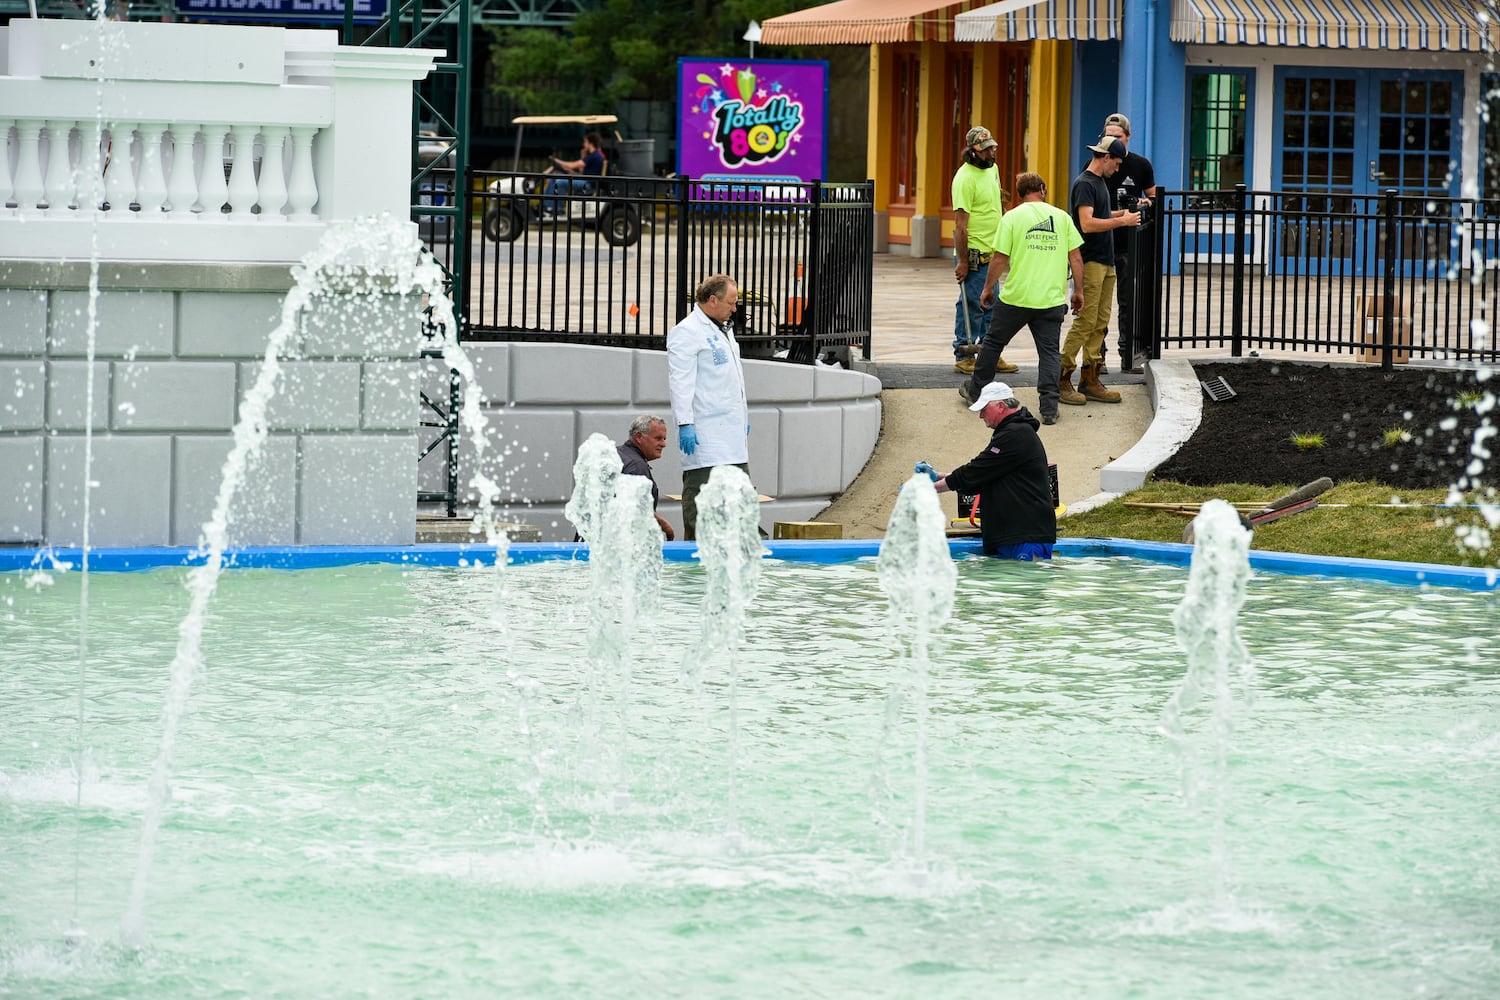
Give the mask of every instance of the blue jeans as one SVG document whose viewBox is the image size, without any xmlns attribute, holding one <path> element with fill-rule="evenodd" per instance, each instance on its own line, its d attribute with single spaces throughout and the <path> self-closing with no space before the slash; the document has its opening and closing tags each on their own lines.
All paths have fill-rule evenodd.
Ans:
<svg viewBox="0 0 1500 1000">
<path fill-rule="evenodd" d="M 971 342 L 977 344 L 983 341 L 988 330 L 991 312 L 980 307 L 980 299 L 984 285 L 987 266 L 982 266 L 977 269 L 971 268 L 961 286 L 962 292 L 955 305 L 955 332 L 953 346 L 955 358 L 960 357 L 960 349 Z M 966 330 L 965 315 L 966 304 L 969 322 Z"/>
<path fill-rule="evenodd" d="M 992 553 L 987 553 L 993 557 L 1021 561 L 1031 561 L 1048 560 L 1052 559 L 1053 545 L 1049 543 L 1031 543 L 1027 542 L 1000 546 Z"/>
<path fill-rule="evenodd" d="M 559 177 L 548 181 L 545 187 L 546 195 L 569 194 L 585 194 L 593 192 L 593 182 L 587 179 L 567 177 Z M 552 212 L 559 212 L 558 201 L 549 198 L 543 200 L 543 205 L 546 210 Z"/>
</svg>

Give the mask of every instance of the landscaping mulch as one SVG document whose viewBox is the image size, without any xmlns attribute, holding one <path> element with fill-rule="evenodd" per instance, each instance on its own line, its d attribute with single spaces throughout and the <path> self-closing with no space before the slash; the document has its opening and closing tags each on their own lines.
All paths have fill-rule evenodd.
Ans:
<svg viewBox="0 0 1500 1000">
<path fill-rule="evenodd" d="M 1500 386 L 1478 382 L 1473 372 L 1400 366 L 1388 374 L 1375 366 L 1321 365 L 1264 360 L 1206 364 L 1193 366 L 1200 382 L 1221 376 L 1236 393 L 1232 401 L 1214 402 L 1204 395 L 1202 425 L 1176 455 L 1157 469 L 1154 478 L 1198 486 L 1236 482 L 1261 485 L 1302 484 L 1326 475 L 1335 482 L 1372 481 L 1398 488 L 1442 488 L 1461 480 L 1471 463 L 1475 431 L 1487 418 L 1459 401 L 1460 393 L 1484 395 Z M 1324 446 L 1299 450 L 1292 436 L 1322 434 Z M 1492 467 L 1481 478 L 1493 483 L 1500 471 Z M 1485 442 L 1500 454 L 1500 437 Z M 1391 441 L 1397 431 L 1405 431 L 1401 440 Z"/>
</svg>

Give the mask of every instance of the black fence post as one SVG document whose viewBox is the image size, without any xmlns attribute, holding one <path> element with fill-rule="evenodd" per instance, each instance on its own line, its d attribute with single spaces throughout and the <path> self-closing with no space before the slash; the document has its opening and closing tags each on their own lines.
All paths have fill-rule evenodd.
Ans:
<svg viewBox="0 0 1500 1000">
<path fill-rule="evenodd" d="M 863 346 L 863 358 L 867 361 L 872 359 L 873 319 L 871 303 L 873 302 L 873 257 L 875 241 L 874 226 L 874 182 L 872 178 L 865 181 L 868 198 L 865 208 L 865 216 L 866 224 L 863 228 L 866 238 L 862 251 L 862 255 L 866 268 L 863 292 L 865 329 L 866 333 Z"/>
<path fill-rule="evenodd" d="M 1382 277 L 1381 356 L 1382 371 L 1389 372 L 1393 370 L 1394 337 L 1396 314 L 1396 269 L 1400 238 L 1400 224 L 1397 212 L 1398 191 L 1388 187 L 1383 193 L 1384 256 Z"/>
<path fill-rule="evenodd" d="M 820 280 L 822 270 L 820 263 L 822 252 L 820 219 L 822 214 L 822 179 L 811 180 L 811 215 L 809 227 L 810 250 L 807 262 L 807 287 L 809 291 L 804 308 L 810 359 L 818 358 L 819 338 L 823 332 L 825 309 L 827 305 Z"/>
<path fill-rule="evenodd" d="M 1242 357 L 1244 352 L 1245 259 L 1245 242 L 1247 203 L 1247 190 L 1244 184 L 1235 184 L 1234 237 L 1232 284 L 1231 352 L 1233 357 Z"/>
<path fill-rule="evenodd" d="M 1168 190 L 1159 185 L 1151 209 L 1156 236 L 1153 252 L 1155 272 L 1152 278 L 1151 291 L 1153 306 L 1149 319 L 1150 341 L 1148 348 L 1148 357 L 1152 360 L 1159 360 L 1162 354 L 1163 334 L 1163 317 L 1162 302 L 1167 273 L 1166 262 L 1168 258 L 1168 234 L 1165 227 Z M 1137 329 L 1141 329 L 1141 323 L 1136 323 Z"/>
<path fill-rule="evenodd" d="M 684 176 L 677 179 L 677 196 L 675 205 L 677 214 L 676 227 L 676 317 L 675 322 L 679 323 L 687 317 L 691 307 L 689 301 L 690 277 L 688 273 L 689 251 L 689 226 L 691 177 Z"/>
</svg>

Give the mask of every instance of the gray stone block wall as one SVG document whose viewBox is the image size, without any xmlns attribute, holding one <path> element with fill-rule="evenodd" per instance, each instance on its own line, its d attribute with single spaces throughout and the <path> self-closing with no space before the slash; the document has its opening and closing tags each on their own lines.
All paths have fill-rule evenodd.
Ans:
<svg viewBox="0 0 1500 1000">
<path fill-rule="evenodd" d="M 630 422 L 641 413 L 654 413 L 673 425 L 668 399 L 665 355 L 660 352 L 553 344 L 469 344 L 465 349 L 476 370 L 489 432 L 485 469 L 501 487 L 498 518 L 539 526 L 544 541 L 571 540 L 575 532 L 562 513 L 572 488 L 572 465 L 580 445 L 596 432 L 617 443 L 624 439 Z M 776 499 L 762 505 L 762 526 L 769 532 L 777 520 L 807 520 L 823 509 L 859 474 L 873 451 L 880 427 L 879 381 L 866 374 L 764 361 L 745 361 L 747 390 L 751 403 L 750 470 L 756 489 Z M 659 512 L 681 530 L 680 505 L 665 496 L 681 492 L 681 464 L 673 434 L 667 448 L 652 470 L 663 497 Z M 440 447 L 421 462 L 420 483 L 423 490 L 442 489 L 445 455 Z M 447 401 L 446 365 L 428 360 L 423 367 L 423 387 L 429 396 Z M 466 503 L 478 498 L 469 484 L 476 449 L 467 440 L 459 445 L 460 494 Z M 435 436 L 426 431 L 423 446 Z"/>
<path fill-rule="evenodd" d="M 88 269 L 10 262 L 0 267 L 0 480 L 0 544 L 78 545 L 84 536 L 85 450 L 93 452 L 87 535 L 94 546 L 195 545 L 214 508 L 242 401 L 258 374 L 290 285 L 289 268 L 258 265 L 101 269 L 101 289 L 93 300 L 96 322 L 90 370 Z M 404 544 L 414 542 L 420 335 L 418 303 L 411 297 L 366 293 L 346 303 L 317 299 L 286 338 L 280 390 L 267 409 L 268 436 L 229 509 L 231 545 Z M 92 369 L 93 406 L 85 404 Z"/>
</svg>

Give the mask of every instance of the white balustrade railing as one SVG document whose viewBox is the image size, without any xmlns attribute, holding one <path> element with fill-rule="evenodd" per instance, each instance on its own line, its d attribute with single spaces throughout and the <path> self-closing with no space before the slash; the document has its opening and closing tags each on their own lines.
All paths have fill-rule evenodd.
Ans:
<svg viewBox="0 0 1500 1000">
<path fill-rule="evenodd" d="M 313 151 L 319 127 L 280 124 L 232 125 L 153 121 L 94 124 L 53 118 L 1 119 L 0 192 L 4 215 L 26 218 L 74 218 L 92 212 L 107 220 L 161 218 L 176 222 L 211 220 L 254 223 L 315 222 L 318 194 L 313 167 Z M 17 163 L 14 179 L 10 176 L 9 163 Z"/>
<path fill-rule="evenodd" d="M 112 259 L 189 260 L 295 260 L 315 242 L 327 220 L 407 211 L 411 160 L 410 82 L 426 75 L 437 52 L 342 47 L 333 32 L 204 25 L 17 20 L 0 32 L 9 54 L 8 75 L 0 75 L 0 259 L 74 258 L 91 244 L 79 225 L 98 226 L 92 244 Z"/>
</svg>

